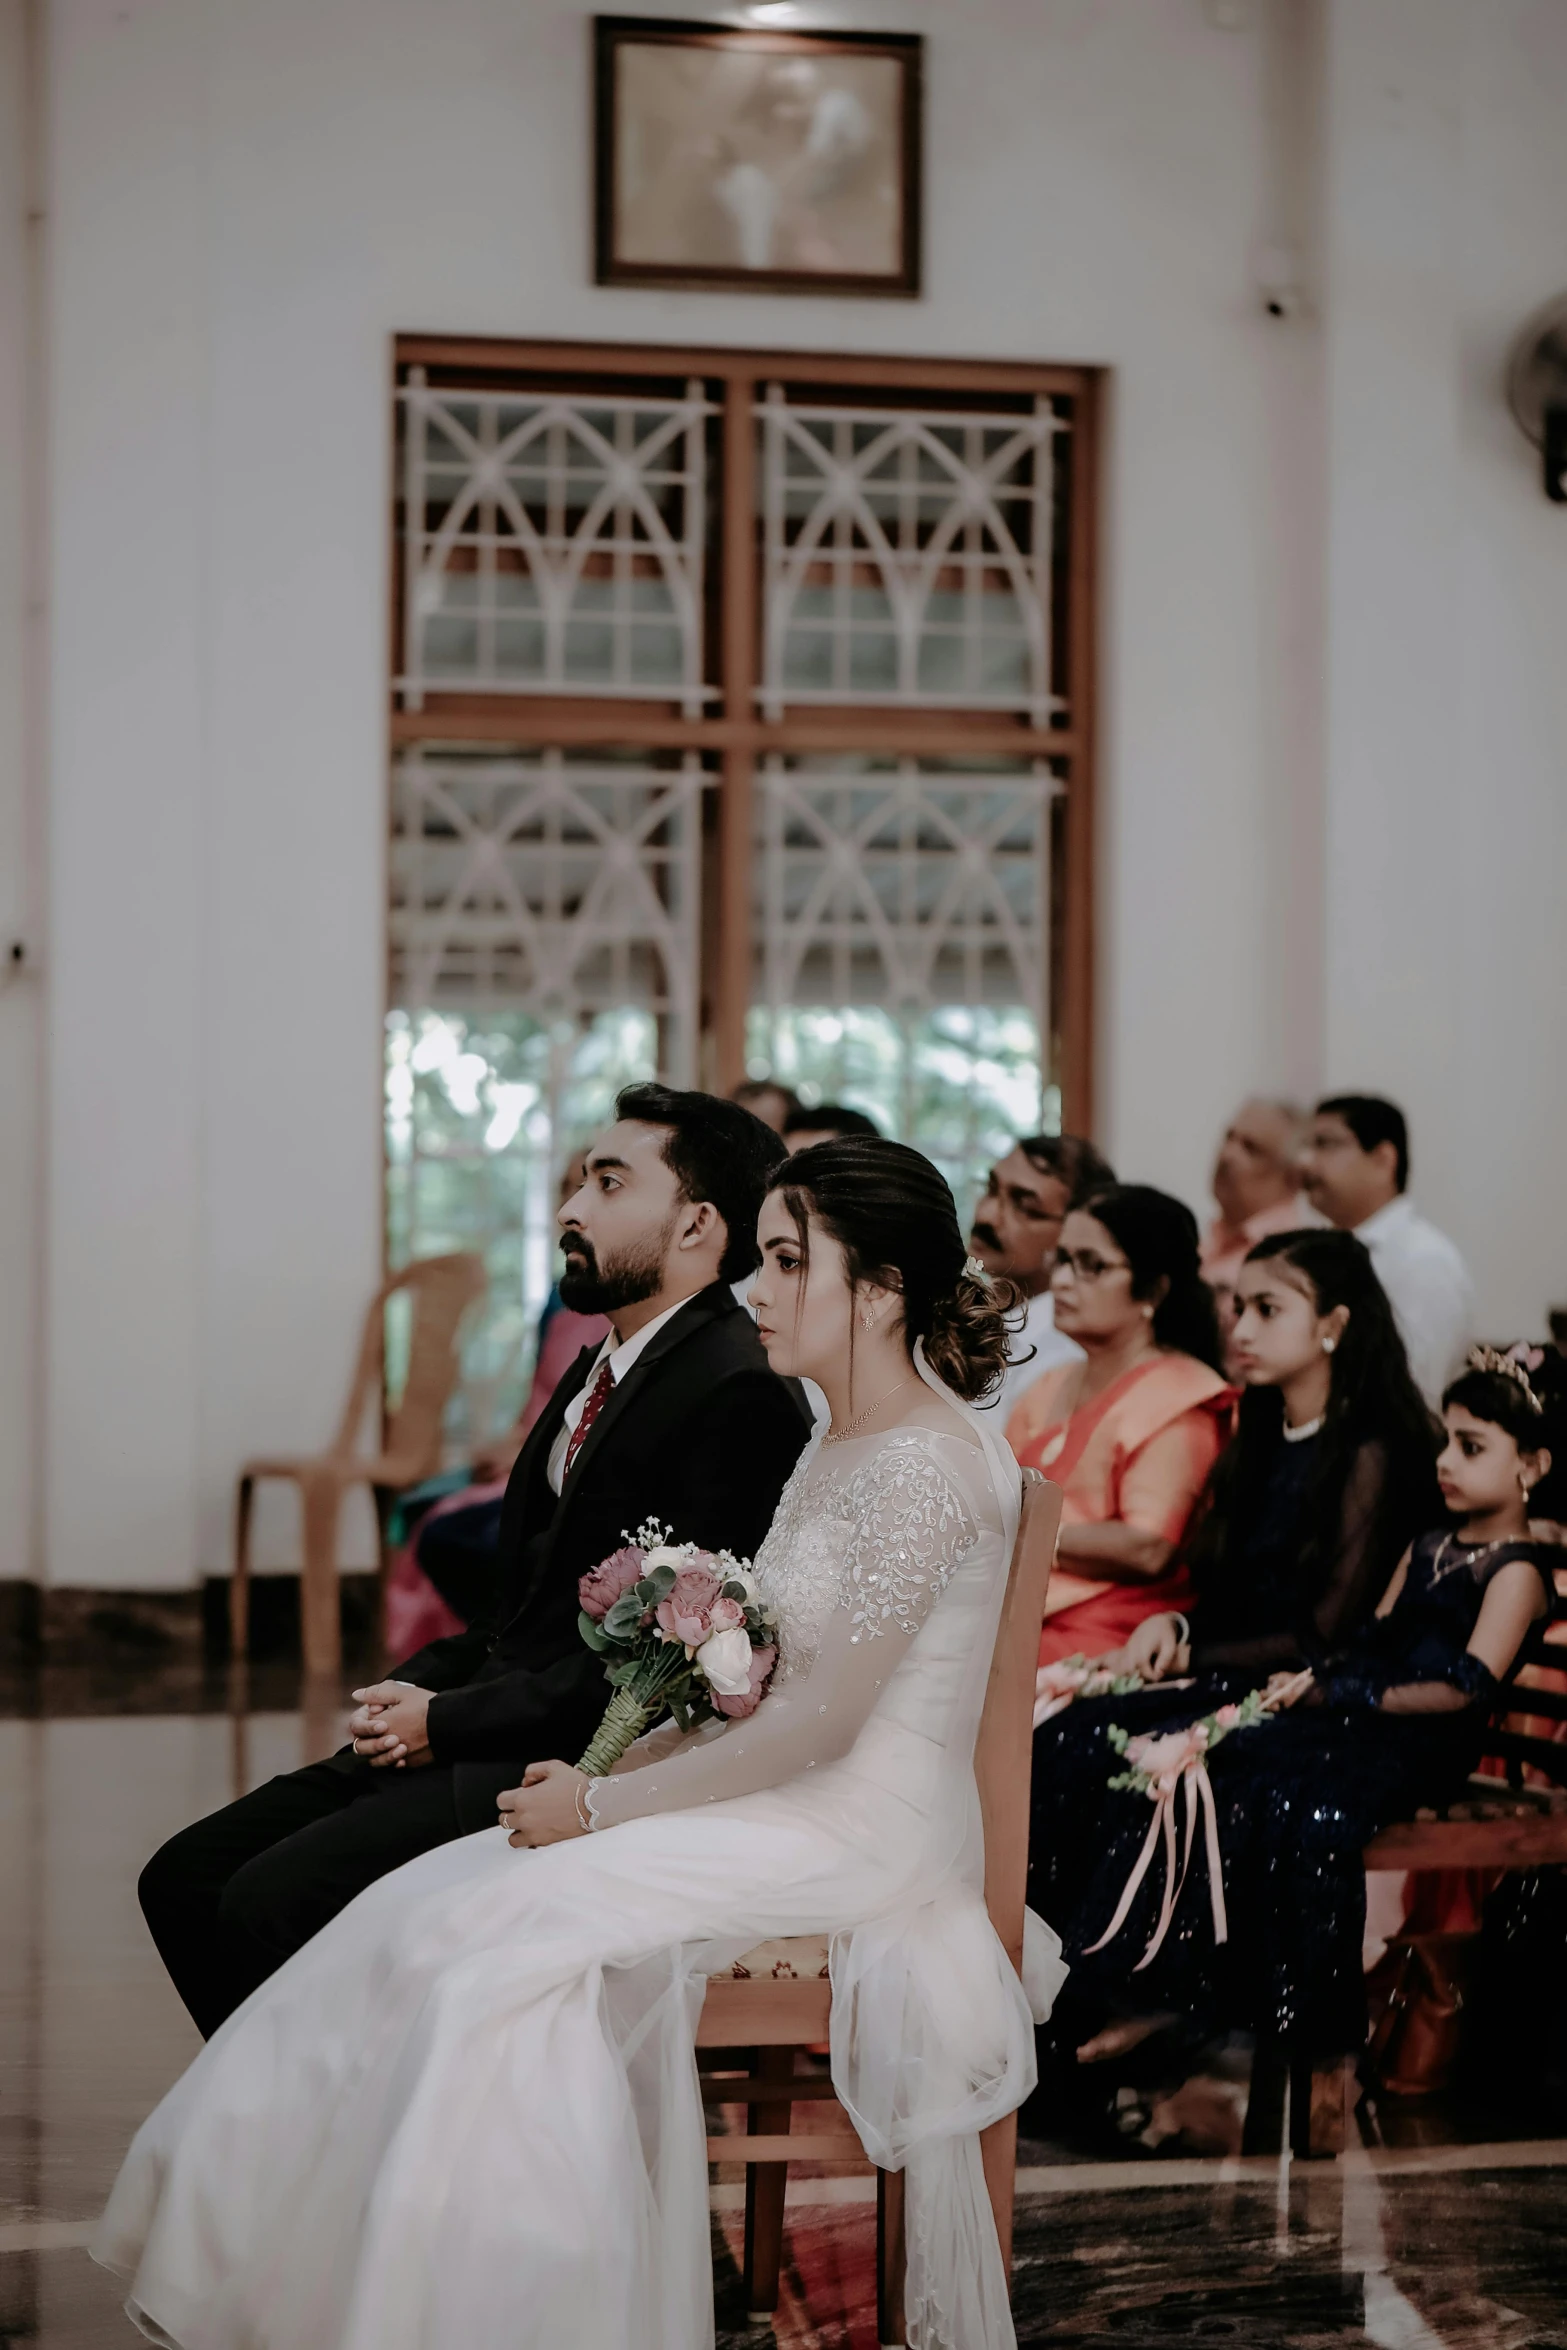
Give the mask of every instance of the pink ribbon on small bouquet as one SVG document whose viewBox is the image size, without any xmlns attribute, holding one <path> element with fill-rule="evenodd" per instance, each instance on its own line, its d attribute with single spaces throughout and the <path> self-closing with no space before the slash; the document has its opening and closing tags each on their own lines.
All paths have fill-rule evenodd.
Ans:
<svg viewBox="0 0 1567 2350">
<path fill-rule="evenodd" d="M 1309 1668 L 1242 1702 L 1229 1704 L 1180 1730 L 1131 1738 L 1123 1748 L 1130 1773 L 1141 1780 L 1155 1811 L 1149 1830 L 1107 1930 L 1086 1954 L 1103 1950 L 1122 1928 L 1162 1838 L 1166 1864 L 1164 1889 L 1156 1928 L 1134 1972 L 1149 1966 L 1167 1936 L 1188 1874 L 1200 1815 L 1203 1825 L 1215 1943 L 1222 1946 L 1228 1937 L 1215 1802 L 1206 1759 L 1212 1747 L 1237 1728 L 1251 1726 L 1302 1694 L 1314 1678 Z M 1178 1806 L 1185 1792 L 1184 1837 L 1177 1871 Z"/>
</svg>

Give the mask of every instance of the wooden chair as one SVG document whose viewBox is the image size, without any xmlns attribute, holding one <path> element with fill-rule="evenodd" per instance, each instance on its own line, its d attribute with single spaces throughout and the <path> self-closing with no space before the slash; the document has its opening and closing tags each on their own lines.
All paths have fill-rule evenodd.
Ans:
<svg viewBox="0 0 1567 2350">
<path fill-rule="evenodd" d="M 230 1595 L 231 1646 L 236 1660 L 248 1654 L 251 1517 L 255 1485 L 264 1478 L 291 1481 L 300 1488 L 303 1523 L 301 1602 L 302 1655 L 308 1677 L 336 1676 L 342 1659 L 336 1544 L 342 1497 L 356 1484 L 372 1488 L 383 1530 L 390 1498 L 435 1473 L 441 1465 L 443 1417 L 458 1376 L 457 1336 L 463 1315 L 487 1285 L 482 1258 L 456 1253 L 417 1260 L 392 1277 L 379 1291 L 367 1314 L 349 1394 L 334 1442 L 324 1454 L 308 1457 L 263 1457 L 246 1462 L 238 1480 L 234 1567 Z M 385 1425 L 381 1448 L 371 1454 L 357 1450 L 372 1403 L 378 1419 L 384 1393 L 385 1307 L 390 1297 L 404 1290 L 411 1294 L 413 1308 L 407 1374 L 401 1399 Z"/>
<path fill-rule="evenodd" d="M 698 2050 L 723 2050 L 744 2072 L 706 2070 L 704 2094 L 711 2105 L 742 2104 L 749 2108 L 747 2135 L 709 2137 L 709 2160 L 747 2165 L 744 2261 L 748 2311 L 760 2318 L 777 2309 L 788 2163 L 859 2158 L 859 2146 L 823 2072 L 798 2073 L 796 2053 L 820 2048 L 829 2038 L 831 1997 L 825 1936 L 769 1943 L 739 1962 L 739 1971 L 710 1979 L 697 2034 Z M 985 1899 L 991 1919 L 1013 1963 L 1021 1971 L 1028 1845 L 1033 1710 L 1040 1629 L 1061 1510 L 1061 1493 L 1034 1471 L 1024 1471 L 1024 1500 L 974 1759 L 985 1837 Z M 885 2346 L 903 2342 L 902 2176 L 877 2173 L 877 2258 L 879 2341 Z M 982 2155 L 1004 2261 L 1010 2268 L 1017 2126 L 1012 2114 L 983 2134 Z M 791 2133 L 791 2107 L 801 2101 L 831 2104 L 845 2126 L 836 2133 Z"/>
<path fill-rule="evenodd" d="M 1374 1837 L 1363 1853 L 1366 1869 L 1393 1871 L 1472 1869 L 1509 1872 L 1567 1865 L 1567 1693 L 1560 1681 L 1567 1664 L 1567 1596 L 1529 1631 L 1522 1653 L 1528 1684 L 1512 1686 L 1487 1729 L 1484 1759 L 1502 1763 L 1501 1775 L 1472 1775 L 1464 1796 L 1445 1810 L 1391 1825 Z M 1348 2142 L 1355 2092 L 1355 2065 L 1348 2059 L 1320 2066 L 1284 2041 L 1261 2042 L 1254 2059 L 1244 2138 L 1246 2151 L 1271 2152 L 1280 2144 L 1285 2080 L 1289 2082 L 1289 2134 L 1293 2153 L 1303 2157 L 1336 2156 Z M 1524 1726 L 1530 1717 L 1558 1725 L 1558 1736 L 1542 1735 Z"/>
</svg>

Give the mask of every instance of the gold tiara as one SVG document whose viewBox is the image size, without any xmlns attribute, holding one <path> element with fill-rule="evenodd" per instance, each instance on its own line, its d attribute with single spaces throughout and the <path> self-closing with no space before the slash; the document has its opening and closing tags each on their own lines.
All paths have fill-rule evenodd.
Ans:
<svg viewBox="0 0 1567 2350">
<path fill-rule="evenodd" d="M 1543 1357 L 1543 1350 L 1536 1351 L 1518 1347 L 1505 1351 L 1486 1344 L 1479 1344 L 1470 1348 L 1467 1358 L 1467 1366 L 1474 1370 L 1506 1377 L 1518 1384 L 1535 1414 L 1543 1414 L 1544 1403 L 1529 1379 L 1528 1354 L 1533 1351 L 1536 1365 Z"/>
</svg>

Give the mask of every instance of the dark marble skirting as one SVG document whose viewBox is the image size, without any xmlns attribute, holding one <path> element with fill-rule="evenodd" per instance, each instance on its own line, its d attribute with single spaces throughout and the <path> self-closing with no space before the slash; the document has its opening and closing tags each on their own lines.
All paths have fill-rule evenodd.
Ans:
<svg viewBox="0 0 1567 2350">
<path fill-rule="evenodd" d="M 42 1586 L 19 1580 L 0 1581 L 0 1658 L 89 1666 L 113 1657 L 141 1656 L 151 1662 L 178 1657 L 220 1656 L 227 1653 L 228 1579 L 210 1576 L 200 1589 L 147 1591 Z M 255 1576 L 251 1586 L 252 1655 L 298 1652 L 299 1578 L 296 1572 Z M 378 1577 L 372 1572 L 341 1575 L 345 1644 L 356 1652 L 371 1643 L 378 1607 Z"/>
</svg>

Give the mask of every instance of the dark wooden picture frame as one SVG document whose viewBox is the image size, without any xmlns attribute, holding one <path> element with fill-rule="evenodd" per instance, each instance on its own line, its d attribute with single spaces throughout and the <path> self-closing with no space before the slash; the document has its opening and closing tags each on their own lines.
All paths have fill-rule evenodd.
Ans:
<svg viewBox="0 0 1567 2350">
<path fill-rule="evenodd" d="M 917 35 L 739 29 L 667 19 L 603 16 L 594 18 L 595 279 L 605 285 L 916 297 L 922 288 L 923 38 Z M 623 165 L 636 97 L 626 87 L 630 73 L 663 82 L 670 97 L 692 109 L 692 92 L 656 57 L 663 50 L 712 65 L 712 110 L 695 137 L 674 132 L 637 197 L 640 246 L 622 233 Z M 767 258 L 746 259 L 745 242 Z"/>
</svg>

